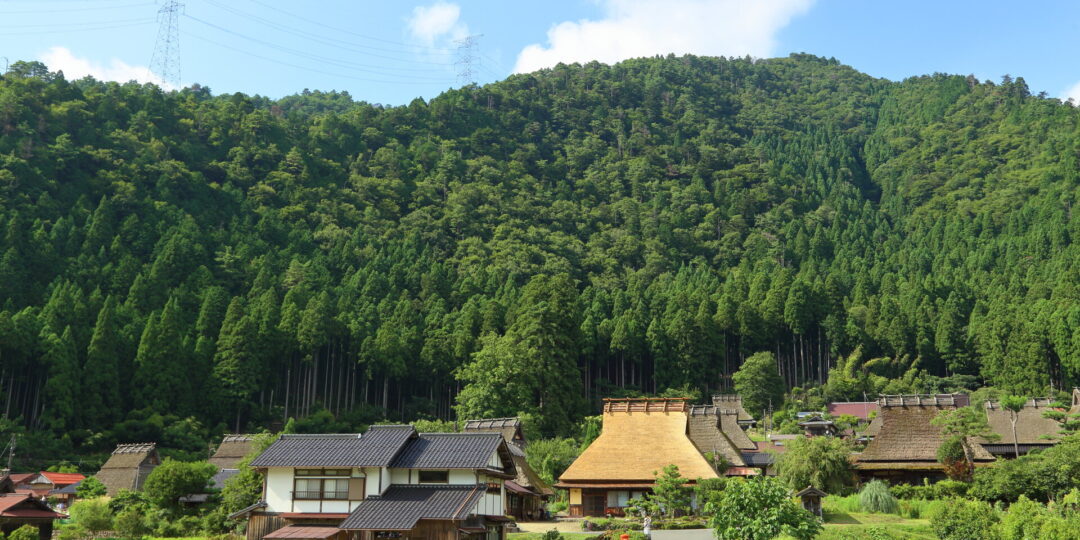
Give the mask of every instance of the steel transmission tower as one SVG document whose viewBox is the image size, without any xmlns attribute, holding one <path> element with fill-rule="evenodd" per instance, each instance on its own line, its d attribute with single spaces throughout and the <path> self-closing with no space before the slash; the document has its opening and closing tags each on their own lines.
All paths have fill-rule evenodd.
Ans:
<svg viewBox="0 0 1080 540">
<path fill-rule="evenodd" d="M 458 78 L 462 85 L 476 84 L 476 73 L 479 68 L 480 58 L 476 51 L 479 44 L 479 38 L 484 36 L 481 34 L 474 34 L 454 41 L 457 45 L 457 57 L 455 63 L 458 69 Z"/>
<path fill-rule="evenodd" d="M 181 85 L 181 79 L 179 27 L 179 18 L 183 11 L 185 5 L 178 0 L 164 0 L 158 11 L 158 17 L 159 27 L 155 47 L 150 64 L 150 69 L 165 85 L 178 90 Z"/>
</svg>

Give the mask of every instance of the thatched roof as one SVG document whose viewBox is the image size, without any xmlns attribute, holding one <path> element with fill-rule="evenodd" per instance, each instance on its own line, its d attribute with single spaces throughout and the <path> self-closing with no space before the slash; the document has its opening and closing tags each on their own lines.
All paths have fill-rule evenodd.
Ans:
<svg viewBox="0 0 1080 540">
<path fill-rule="evenodd" d="M 733 466 L 745 466 L 740 451 L 724 433 L 720 426 L 721 416 L 715 406 L 691 406 L 689 413 L 689 423 L 688 434 L 691 440 L 702 453 L 711 452 L 721 455 Z M 739 428 L 736 423 L 735 428 Z"/>
<path fill-rule="evenodd" d="M 682 476 L 689 479 L 719 477 L 716 472 L 687 435 L 688 421 L 685 399 L 654 400 L 622 400 L 618 402 L 605 402 L 601 434 L 570 466 L 560 477 L 560 484 L 568 487 L 575 484 L 632 483 L 651 484 L 656 474 L 669 464 L 677 465 Z"/>
<path fill-rule="evenodd" d="M 507 443 L 515 444 L 524 447 L 526 443 L 522 429 L 520 419 L 516 417 L 511 417 L 507 418 L 479 419 L 466 420 L 464 426 L 463 432 L 496 432 L 502 434 Z"/>
<path fill-rule="evenodd" d="M 931 424 L 931 420 L 944 410 L 953 410 L 956 406 L 936 405 L 916 405 L 900 406 L 883 404 L 879 416 L 881 420 L 881 429 L 858 458 L 858 463 L 877 462 L 924 462 L 929 465 L 937 462 L 937 450 L 944 439 L 939 428 Z M 980 461 L 992 461 L 993 457 L 978 444 L 973 444 L 974 458 Z"/>
<path fill-rule="evenodd" d="M 500 433 L 508 444 L 517 473 L 514 483 L 543 496 L 554 495 L 554 491 L 535 472 L 527 463 L 525 449 L 525 439 L 521 427 L 520 419 L 516 417 L 503 418 L 465 420 L 463 432 L 489 432 Z"/>
<path fill-rule="evenodd" d="M 1016 427 L 1016 444 L 1050 445 L 1058 441 L 1061 427 L 1057 421 L 1043 417 L 1043 412 L 1051 410 L 1049 404 L 1053 401 L 1048 398 L 1030 399 L 1019 412 Z M 987 419 L 992 431 L 1000 436 L 1000 440 L 992 441 L 996 444 L 1013 444 L 1011 412 L 1004 409 L 996 402 L 986 402 L 984 406 L 987 415 Z M 988 444 L 990 441 L 979 440 Z"/>
<path fill-rule="evenodd" d="M 236 469 L 239 462 L 252 451 L 253 435 L 234 434 L 234 435 L 225 435 L 213 456 L 208 461 L 216 467 L 219 471 L 225 469 Z"/>
<path fill-rule="evenodd" d="M 877 436 L 880 431 L 882 423 L 882 416 L 879 412 L 870 422 L 865 430 L 862 432 L 862 436 L 868 437 L 872 438 Z"/>
<path fill-rule="evenodd" d="M 712 397 L 712 403 L 724 413 L 737 415 L 737 420 L 741 423 L 747 423 L 751 424 L 755 423 L 753 416 L 748 413 L 744 408 L 742 404 L 742 399 L 740 395 L 730 394 L 714 394 Z"/>
<path fill-rule="evenodd" d="M 108 495 L 115 496 L 121 489 L 140 490 L 146 478 L 150 473 L 160 462 L 155 443 L 139 443 L 135 444 L 119 444 L 110 457 L 95 476 L 106 486 Z"/>
</svg>

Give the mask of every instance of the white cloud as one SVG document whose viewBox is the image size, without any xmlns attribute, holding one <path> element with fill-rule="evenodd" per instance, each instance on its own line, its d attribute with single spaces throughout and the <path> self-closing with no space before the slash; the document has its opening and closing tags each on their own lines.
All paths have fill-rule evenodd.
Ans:
<svg viewBox="0 0 1080 540">
<path fill-rule="evenodd" d="M 1077 82 L 1063 93 L 1061 97 L 1062 101 L 1066 101 L 1070 99 L 1073 99 L 1075 103 L 1080 104 L 1080 82 Z"/>
<path fill-rule="evenodd" d="M 465 24 L 460 21 L 461 10 L 459 5 L 439 0 L 428 6 L 418 6 L 413 8 L 412 14 L 407 23 L 407 27 L 412 37 L 428 46 L 432 46 L 439 39 L 445 37 L 456 40 L 469 34 Z"/>
<path fill-rule="evenodd" d="M 111 59 L 107 65 L 95 62 L 86 58 L 80 58 L 74 55 L 69 49 L 59 46 L 54 46 L 38 56 L 38 60 L 44 63 L 52 71 L 62 71 L 66 79 L 75 80 L 89 75 L 99 80 L 108 81 L 127 82 L 133 80 L 141 82 L 151 82 L 167 88 L 158 77 L 150 73 L 147 67 L 130 65 L 116 58 Z"/>
<path fill-rule="evenodd" d="M 672 53 L 686 54 L 742 56 L 747 55 L 762 57 L 772 55 L 776 44 L 775 34 L 794 17 L 807 11 L 815 0 L 599 0 L 605 16 L 598 20 L 567 21 L 555 25 L 547 32 L 547 45 L 533 44 L 526 47 L 519 54 L 514 71 L 518 73 L 531 71 L 564 63 L 598 61 L 611 63 L 630 58 Z"/>
</svg>

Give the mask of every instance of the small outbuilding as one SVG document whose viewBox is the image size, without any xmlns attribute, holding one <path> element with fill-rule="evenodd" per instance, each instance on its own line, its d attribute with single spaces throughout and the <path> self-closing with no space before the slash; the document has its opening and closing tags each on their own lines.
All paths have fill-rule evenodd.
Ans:
<svg viewBox="0 0 1080 540">
<path fill-rule="evenodd" d="M 822 505 L 821 500 L 828 494 L 812 486 L 809 486 L 794 495 L 800 498 L 803 508 L 817 516 L 822 518 Z"/>
<path fill-rule="evenodd" d="M 47 504 L 27 493 L 7 493 L 0 495 L 0 531 L 6 536 L 24 525 L 30 525 L 38 528 L 40 540 L 49 540 L 52 535 L 54 520 L 65 518 L 66 516 L 52 510 Z"/>
</svg>

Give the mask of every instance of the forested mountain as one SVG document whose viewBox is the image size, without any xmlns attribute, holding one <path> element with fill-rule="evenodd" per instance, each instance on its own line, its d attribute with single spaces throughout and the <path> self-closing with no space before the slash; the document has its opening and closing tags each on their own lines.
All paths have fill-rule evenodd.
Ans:
<svg viewBox="0 0 1080 540">
<path fill-rule="evenodd" d="M 170 93 L 151 85 L 67 81 L 38 63 L 16 63 L 0 80 L 0 402 L 7 424 L 36 433 L 42 453 L 103 451 L 119 440 L 153 440 L 194 452 L 221 430 L 249 430 L 318 413 L 347 427 L 384 418 L 530 414 L 545 434 L 564 433 L 603 396 L 686 386 L 725 389 L 743 357 L 771 350 L 789 387 L 808 387 L 841 376 L 827 391 L 841 400 L 885 389 L 930 391 L 966 382 L 1037 394 L 1080 381 L 1079 233 L 1072 207 L 1077 196 L 1080 115 L 1072 105 L 1030 94 L 1022 79 L 980 82 L 969 76 L 934 75 L 893 82 L 872 78 L 830 59 L 797 55 L 767 60 L 673 57 L 558 67 L 391 108 L 355 101 L 347 94 L 311 92 L 276 100 L 238 94 L 217 96 L 198 86 Z"/>
</svg>

